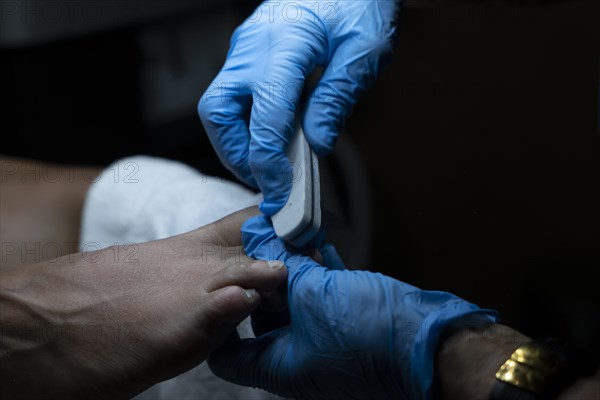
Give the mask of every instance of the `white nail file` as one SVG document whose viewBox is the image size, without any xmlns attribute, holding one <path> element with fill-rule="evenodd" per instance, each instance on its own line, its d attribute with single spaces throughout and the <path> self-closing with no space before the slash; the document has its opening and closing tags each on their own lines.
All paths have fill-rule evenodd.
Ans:
<svg viewBox="0 0 600 400">
<path fill-rule="evenodd" d="M 291 179 L 293 179 L 290 195 L 284 207 L 272 216 L 272 220 L 275 232 L 282 239 L 293 246 L 301 247 L 316 235 L 320 228 L 321 224 L 320 190 L 318 160 L 316 155 L 310 147 L 300 126 L 299 126 L 287 149 L 287 153 L 293 172 Z"/>
</svg>

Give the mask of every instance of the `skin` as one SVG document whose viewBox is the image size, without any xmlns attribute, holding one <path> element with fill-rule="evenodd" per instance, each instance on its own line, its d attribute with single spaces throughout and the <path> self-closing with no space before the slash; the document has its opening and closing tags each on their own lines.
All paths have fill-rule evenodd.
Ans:
<svg viewBox="0 0 600 400">
<path fill-rule="evenodd" d="M 75 252 L 77 247 L 83 203 L 88 189 L 101 171 L 101 167 L 87 166 L 65 166 L 24 159 L 0 156 L 0 240 L 2 255 L 0 259 L 0 268 L 28 264 L 42 261 Z"/>
<path fill-rule="evenodd" d="M 509 358 L 516 348 L 530 341 L 529 337 L 507 326 L 499 324 L 495 324 L 486 327 L 457 329 L 449 333 L 441 344 L 437 357 L 437 387 L 439 395 L 442 400 L 487 400 L 495 383 L 495 374 L 499 367 Z M 600 369 L 594 376 L 579 379 L 561 392 L 557 400 L 595 400 L 600 399 Z"/>
<path fill-rule="evenodd" d="M 262 293 L 269 294 L 286 280 L 286 268 L 273 268 L 265 261 L 256 262 L 244 256 L 241 246 L 240 227 L 244 220 L 258 212 L 253 208 L 235 214 L 198 230 L 166 239 L 136 245 L 134 254 L 131 248 L 113 247 L 89 254 L 78 253 L 35 264 L 3 269 L 0 284 L 0 389 L 3 398 L 128 398 L 158 382 L 172 377 L 200 363 L 232 333 L 237 325 L 259 305 Z"/>
<path fill-rule="evenodd" d="M 171 238 L 130 247 L 108 248 L 99 253 L 72 254 L 63 246 L 65 257 L 51 260 L 44 252 L 38 254 L 41 264 L 29 264 L 19 253 L 7 254 L 6 243 L 16 243 L 29 249 L 54 243 L 76 243 L 79 230 L 81 211 L 86 192 L 101 169 L 92 167 L 76 167 L 63 173 L 60 180 L 42 178 L 55 176 L 43 169 L 59 167 L 28 160 L 0 158 L 0 220 L 2 252 L 0 275 L 0 398 L 129 398 L 157 382 L 174 376 L 202 362 L 210 351 L 218 347 L 239 322 L 259 305 L 265 310 L 278 310 L 285 306 L 278 291 L 285 279 L 285 268 L 273 269 L 263 262 L 254 263 L 241 252 L 240 225 L 259 210 L 255 208 L 245 210 L 198 230 Z M 437 397 L 444 399 L 487 399 L 494 383 L 494 373 L 518 346 L 529 341 L 528 337 L 503 324 L 483 328 L 455 329 L 447 333 L 439 348 L 436 365 Z M 559 400 L 600 399 L 600 370 L 595 376 L 579 380 L 561 393 Z M 312 258 L 321 263 L 321 256 L 316 250 Z M 20 171 L 39 171 L 25 175 Z"/>
</svg>

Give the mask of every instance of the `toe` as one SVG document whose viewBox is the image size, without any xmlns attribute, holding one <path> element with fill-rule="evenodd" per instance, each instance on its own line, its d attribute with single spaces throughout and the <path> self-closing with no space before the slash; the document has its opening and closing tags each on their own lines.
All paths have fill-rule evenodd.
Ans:
<svg viewBox="0 0 600 400">
<path fill-rule="evenodd" d="M 207 292 L 211 292 L 218 289 L 234 285 L 246 288 L 254 288 L 261 291 L 272 291 L 285 282 L 287 275 L 287 270 L 281 261 L 255 261 L 253 262 L 243 262 L 235 263 L 213 274 L 207 282 L 204 287 Z"/>
</svg>

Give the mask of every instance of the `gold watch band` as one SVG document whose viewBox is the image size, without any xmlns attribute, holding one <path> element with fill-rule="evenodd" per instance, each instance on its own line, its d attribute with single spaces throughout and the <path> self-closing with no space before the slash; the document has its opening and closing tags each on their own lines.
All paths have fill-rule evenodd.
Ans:
<svg viewBox="0 0 600 400">
<path fill-rule="evenodd" d="M 511 356 L 500 368 L 496 373 L 497 382 L 489 400 L 512 399 L 550 399 L 555 398 L 559 391 L 579 376 L 585 376 L 595 371 L 597 361 L 590 355 L 578 349 L 574 349 L 555 339 L 550 338 L 533 341 L 521 346 L 514 351 Z"/>
<path fill-rule="evenodd" d="M 542 395 L 553 379 L 555 375 L 559 372 L 560 360 L 558 355 L 545 349 L 540 343 L 534 341 L 519 347 L 513 352 L 511 356 L 500 368 L 496 374 L 496 378 L 501 381 L 508 383 L 531 392 L 538 395 Z"/>
</svg>

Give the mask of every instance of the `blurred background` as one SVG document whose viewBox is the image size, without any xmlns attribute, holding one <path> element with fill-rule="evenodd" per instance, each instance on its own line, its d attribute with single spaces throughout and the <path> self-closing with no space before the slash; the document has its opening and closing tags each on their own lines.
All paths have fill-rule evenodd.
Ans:
<svg viewBox="0 0 600 400">
<path fill-rule="evenodd" d="M 331 238 L 351 267 L 379 271 L 424 288 L 450 291 L 482 306 L 498 309 L 505 322 L 530 335 L 556 334 L 600 355 L 600 284 L 594 277 L 600 269 L 600 6 L 598 1 L 452 1 L 405 1 L 396 56 L 372 90 L 357 105 L 334 155 L 321 160 L 325 209 L 331 214 Z M 239 0 L 54 0 L 0 0 L 0 110 L 1 154 L 63 164 L 102 166 L 127 155 L 148 154 L 182 161 L 203 172 L 233 180 L 215 156 L 196 114 L 197 101 L 224 63 L 230 35 L 258 3 Z"/>
</svg>

